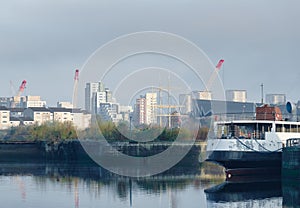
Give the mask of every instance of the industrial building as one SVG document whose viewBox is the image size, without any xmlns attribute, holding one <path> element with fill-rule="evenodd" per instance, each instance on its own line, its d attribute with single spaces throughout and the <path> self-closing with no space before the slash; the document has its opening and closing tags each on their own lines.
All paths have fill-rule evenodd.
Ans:
<svg viewBox="0 0 300 208">
<path fill-rule="evenodd" d="M 197 100 L 193 100 L 195 106 L 194 107 L 195 112 L 193 112 L 193 115 L 197 118 L 202 118 L 214 116 L 215 121 L 216 120 L 225 120 L 223 119 L 229 120 L 250 119 L 254 118 L 255 115 L 256 103 L 246 102 L 221 101 L 217 100 L 207 100 L 195 99 Z"/>
<path fill-rule="evenodd" d="M 276 105 L 285 105 L 286 103 L 286 95 L 284 94 L 266 94 L 266 102 L 267 104 Z"/>
<path fill-rule="evenodd" d="M 239 102 L 246 102 L 247 100 L 247 91 L 245 90 L 226 90 L 225 95 L 226 93 L 226 101 Z"/>
</svg>

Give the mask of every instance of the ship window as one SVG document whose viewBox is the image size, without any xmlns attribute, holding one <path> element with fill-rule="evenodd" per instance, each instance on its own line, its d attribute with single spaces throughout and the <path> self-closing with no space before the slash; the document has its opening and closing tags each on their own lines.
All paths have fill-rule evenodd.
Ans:
<svg viewBox="0 0 300 208">
<path fill-rule="evenodd" d="M 276 124 L 276 132 L 282 132 L 283 128 L 282 130 L 282 125 L 280 124 Z"/>
<path fill-rule="evenodd" d="M 216 131 L 217 138 L 228 139 L 233 137 L 237 137 L 241 139 L 249 139 L 253 138 L 258 139 L 265 139 L 265 132 L 270 132 L 272 128 L 272 124 L 268 124 L 248 123 L 243 123 L 235 124 L 231 123 L 233 124 L 219 125 Z"/>
<path fill-rule="evenodd" d="M 297 125 L 291 125 L 291 132 L 295 132 L 293 133 L 298 132 L 297 127 Z"/>
<path fill-rule="evenodd" d="M 291 126 L 289 124 L 285 124 L 284 127 L 284 131 L 287 132 L 291 132 Z"/>
</svg>

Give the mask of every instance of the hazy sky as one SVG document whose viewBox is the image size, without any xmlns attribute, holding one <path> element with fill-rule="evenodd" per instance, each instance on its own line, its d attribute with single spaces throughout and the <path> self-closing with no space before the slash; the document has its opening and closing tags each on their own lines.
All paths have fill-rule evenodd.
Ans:
<svg viewBox="0 0 300 208">
<path fill-rule="evenodd" d="M 260 83 L 264 83 L 266 93 L 286 93 L 288 100 L 300 100 L 300 70 L 299 66 L 300 50 L 300 1 L 252 0 L 226 0 L 220 1 L 216 0 L 202 1 L 198 0 L 180 1 L 169 0 L 163 1 L 154 0 L 118 1 L 81 1 L 76 0 L 64 1 L 11 0 L 1 2 L 0 11 L 0 96 L 13 96 L 10 80 L 17 89 L 24 78 L 28 83 L 24 95 L 40 95 L 50 105 L 55 105 L 57 101 L 72 100 L 73 80 L 75 68 L 81 68 L 85 61 L 97 48 L 116 37 L 129 33 L 147 30 L 163 31 L 177 34 L 193 42 L 205 52 L 215 64 L 221 58 L 225 59 L 224 66 L 220 75 L 224 82 L 225 89 L 244 89 L 248 91 L 248 101 L 260 101 Z"/>
</svg>

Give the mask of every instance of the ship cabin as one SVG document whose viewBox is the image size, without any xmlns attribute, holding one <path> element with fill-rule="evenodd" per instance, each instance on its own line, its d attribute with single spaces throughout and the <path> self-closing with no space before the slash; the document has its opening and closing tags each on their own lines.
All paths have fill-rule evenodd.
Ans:
<svg viewBox="0 0 300 208">
<path fill-rule="evenodd" d="M 238 121 L 227 121 L 215 122 L 214 131 L 217 139 L 228 139 L 232 138 L 247 139 L 256 139 L 265 140 L 267 132 L 276 133 L 300 133 L 300 122 L 286 121 L 281 121 L 259 120 L 240 120 Z"/>
</svg>

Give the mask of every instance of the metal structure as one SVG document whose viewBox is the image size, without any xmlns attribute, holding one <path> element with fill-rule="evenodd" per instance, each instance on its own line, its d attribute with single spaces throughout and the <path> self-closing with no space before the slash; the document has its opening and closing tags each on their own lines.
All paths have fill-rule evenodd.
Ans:
<svg viewBox="0 0 300 208">
<path fill-rule="evenodd" d="M 76 108 L 77 102 L 77 93 L 78 89 L 79 73 L 79 69 L 76 69 L 75 72 L 74 80 L 73 93 L 73 108 Z"/>
<path fill-rule="evenodd" d="M 13 103 L 12 101 L 11 106 L 12 108 L 16 107 L 16 103 L 20 103 L 20 97 L 22 93 L 26 87 L 27 81 L 25 80 L 24 79 L 19 87 L 17 94 L 13 97 Z"/>
<path fill-rule="evenodd" d="M 217 76 L 218 72 L 221 68 L 224 62 L 224 61 L 222 58 L 221 61 L 220 59 L 218 63 L 215 68 L 215 69 L 212 74 L 207 83 L 206 87 L 206 91 L 209 91 L 211 88 L 213 83 Z"/>
</svg>

